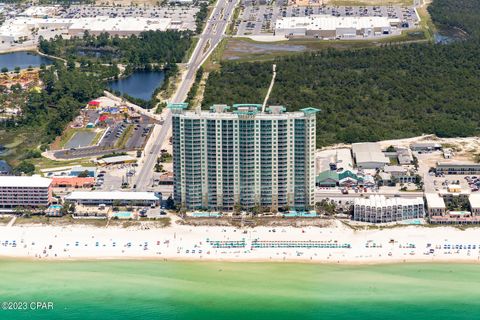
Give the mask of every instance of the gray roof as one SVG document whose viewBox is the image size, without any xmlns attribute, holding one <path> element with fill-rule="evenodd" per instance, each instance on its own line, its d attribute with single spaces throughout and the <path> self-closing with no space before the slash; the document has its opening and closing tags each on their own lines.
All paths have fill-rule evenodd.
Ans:
<svg viewBox="0 0 480 320">
<path fill-rule="evenodd" d="M 369 162 L 386 163 L 390 162 L 388 158 L 384 154 L 381 150 L 380 145 L 377 143 L 365 142 L 367 143 L 356 143 L 352 144 L 352 151 L 356 161 L 357 165 L 363 163 Z"/>
</svg>

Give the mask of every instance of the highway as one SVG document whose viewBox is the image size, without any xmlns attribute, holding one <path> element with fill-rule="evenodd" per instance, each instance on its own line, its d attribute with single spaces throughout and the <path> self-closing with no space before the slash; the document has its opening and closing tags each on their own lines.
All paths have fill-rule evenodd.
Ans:
<svg viewBox="0 0 480 320">
<path fill-rule="evenodd" d="M 170 102 L 175 103 L 183 102 L 186 98 L 189 90 L 195 80 L 195 74 L 198 69 L 210 55 L 223 38 L 227 27 L 231 19 L 238 0 L 218 0 L 207 22 L 187 65 L 187 68 L 183 75 L 181 82 L 174 96 Z M 150 139 L 154 142 L 148 144 L 145 150 L 145 156 L 135 183 L 136 190 L 145 191 L 152 184 L 153 170 L 158 156 L 166 138 L 171 128 L 171 114 L 169 110 L 166 110 L 163 124 L 159 130 L 154 130 Z"/>
</svg>

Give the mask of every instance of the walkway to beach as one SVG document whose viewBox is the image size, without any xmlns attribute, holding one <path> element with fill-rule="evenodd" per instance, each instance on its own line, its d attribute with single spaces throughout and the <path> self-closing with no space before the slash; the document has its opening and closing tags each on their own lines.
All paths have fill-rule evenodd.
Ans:
<svg viewBox="0 0 480 320">
<path fill-rule="evenodd" d="M 6 227 L 12 227 L 15 222 L 17 218 L 18 217 L 14 215 L 7 225 Z"/>
</svg>

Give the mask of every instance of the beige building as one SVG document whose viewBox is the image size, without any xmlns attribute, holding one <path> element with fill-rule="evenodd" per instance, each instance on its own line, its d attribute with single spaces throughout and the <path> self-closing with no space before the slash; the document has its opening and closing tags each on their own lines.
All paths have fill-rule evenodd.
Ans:
<svg viewBox="0 0 480 320">
<path fill-rule="evenodd" d="M 428 215 L 431 216 L 443 216 L 447 213 L 446 206 L 444 199 L 436 193 L 426 193 L 425 195 L 427 210 Z"/>
</svg>

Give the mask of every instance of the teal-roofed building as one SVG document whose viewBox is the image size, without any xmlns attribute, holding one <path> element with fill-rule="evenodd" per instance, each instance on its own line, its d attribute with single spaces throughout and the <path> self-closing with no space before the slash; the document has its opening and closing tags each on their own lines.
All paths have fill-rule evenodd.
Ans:
<svg viewBox="0 0 480 320">
<path fill-rule="evenodd" d="M 339 181 L 339 175 L 336 171 L 328 170 L 329 171 L 324 171 L 319 174 L 316 178 L 316 185 L 319 187 L 334 187 L 338 185 Z"/>
<path fill-rule="evenodd" d="M 258 206 L 274 211 L 286 207 L 305 210 L 314 206 L 315 172 L 316 113 L 319 109 L 305 108 L 298 112 L 286 112 L 284 106 L 269 106 L 264 113 L 260 104 L 234 104 L 231 108 L 223 104 L 213 105 L 208 111 L 197 109 L 188 111 L 185 105 L 174 104 L 169 106 L 172 110 L 174 193 L 174 197 L 177 204 L 189 210 L 207 209 L 215 211 L 231 211 L 238 206 L 244 210 L 248 210 Z"/>
<path fill-rule="evenodd" d="M 356 174 L 349 170 L 346 170 L 339 174 L 339 184 L 342 186 L 356 185 L 360 182 L 363 181 L 363 178 L 356 175 Z"/>
</svg>

